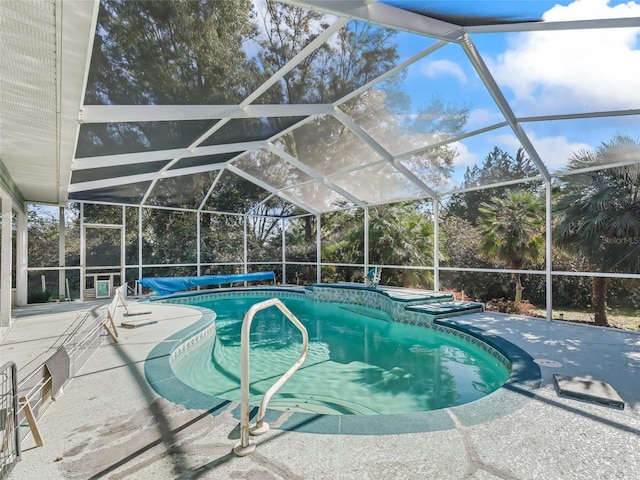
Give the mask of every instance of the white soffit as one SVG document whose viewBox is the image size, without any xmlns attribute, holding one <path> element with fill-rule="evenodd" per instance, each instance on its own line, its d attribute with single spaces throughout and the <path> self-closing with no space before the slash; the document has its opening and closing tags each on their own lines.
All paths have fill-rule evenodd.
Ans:
<svg viewBox="0 0 640 480">
<path fill-rule="evenodd" d="M 1 0 L 0 5 L 0 134 L 0 156 L 11 177 L 26 200 L 32 202 L 58 204 L 65 203 L 77 128 L 77 120 L 88 51 L 87 46 L 93 34 L 91 22 L 98 2 L 77 0 L 63 1 L 46 0 L 35 2 L 26 2 L 22 0 Z"/>
<path fill-rule="evenodd" d="M 57 176 L 57 165 L 55 160 L 56 144 L 56 47 L 55 2 L 28 3 L 17 0 L 2 0 L 0 4 L 0 102 L 0 156 L 13 180 L 26 199 L 37 198 L 47 202 L 57 202 L 57 184 L 54 180 Z"/>
<path fill-rule="evenodd" d="M 99 7 L 99 0 L 57 0 L 60 4 L 61 20 L 60 51 L 59 60 L 60 70 L 59 81 L 60 103 L 60 141 L 58 202 L 62 204 L 67 201 L 68 191 L 71 175 L 72 162 L 75 152 L 78 129 L 78 119 L 83 100 L 86 84 L 86 78 L 90 62 L 95 29 Z"/>
</svg>

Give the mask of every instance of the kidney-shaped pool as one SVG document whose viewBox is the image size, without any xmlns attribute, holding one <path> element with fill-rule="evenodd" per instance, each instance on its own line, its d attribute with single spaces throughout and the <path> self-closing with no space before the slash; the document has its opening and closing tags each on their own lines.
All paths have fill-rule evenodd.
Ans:
<svg viewBox="0 0 640 480">
<path fill-rule="evenodd" d="M 325 414 L 346 414 L 367 415 L 405 413 L 434 410 L 468 403 L 490 394 L 504 384 L 510 373 L 499 353 L 432 328 L 395 322 L 388 314 L 376 309 L 357 305 L 314 301 L 301 298 L 280 298 L 308 329 L 309 347 L 305 362 L 270 401 L 269 408 L 273 409 Z M 240 399 L 240 332 L 245 313 L 255 303 L 276 296 L 265 292 L 262 296 L 227 295 L 222 298 L 201 300 L 195 295 L 189 300 L 190 304 L 213 310 L 216 314 L 215 327 L 205 339 L 173 356 L 172 366 L 175 376 L 188 386 L 200 392 L 233 401 Z M 277 308 L 258 311 L 252 323 L 250 358 L 250 403 L 257 406 L 266 390 L 299 358 L 302 343 L 301 334 Z"/>
</svg>

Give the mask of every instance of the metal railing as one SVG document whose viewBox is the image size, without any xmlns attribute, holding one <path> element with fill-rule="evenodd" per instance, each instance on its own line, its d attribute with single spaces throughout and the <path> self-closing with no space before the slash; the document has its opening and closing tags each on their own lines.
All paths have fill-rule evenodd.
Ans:
<svg viewBox="0 0 640 480">
<path fill-rule="evenodd" d="M 53 353 L 41 364 L 30 373 L 19 381 L 16 391 L 16 398 L 17 404 L 16 411 L 17 421 L 16 426 L 25 428 L 17 430 L 19 443 L 25 439 L 28 433 L 32 434 L 37 446 L 43 445 L 43 440 L 40 435 L 37 422 L 44 414 L 58 395 L 62 395 L 63 389 L 99 347 L 105 330 L 112 336 L 115 343 L 117 334 L 113 320 L 118 301 L 117 294 L 109 305 L 95 316 L 88 312 L 81 313 L 76 319 L 72 330 L 65 334 L 66 338 L 60 343 L 52 347 Z"/>
<path fill-rule="evenodd" d="M 241 334 L 241 441 L 232 449 L 237 456 L 246 456 L 255 450 L 256 446 L 255 442 L 249 439 L 250 435 L 256 436 L 266 433 L 269 429 L 268 423 L 263 421 L 268 402 L 271 398 L 304 362 L 308 348 L 308 334 L 305 327 L 279 299 L 273 298 L 254 304 L 246 313 L 243 322 Z M 266 392 L 259 407 L 256 424 L 251 428 L 249 424 L 249 348 L 251 323 L 256 313 L 271 306 L 275 306 L 301 331 L 303 339 L 302 352 L 299 358 L 291 368 L 277 381 Z"/>
<path fill-rule="evenodd" d="M 18 413 L 18 397 L 17 368 L 15 362 L 6 362 L 0 370 L 0 479 L 4 479 L 8 477 L 14 466 L 21 458 Z"/>
<path fill-rule="evenodd" d="M 18 390 L 19 406 L 17 410 L 19 425 L 26 428 L 21 429 L 20 441 L 24 440 L 29 432 L 33 435 L 36 446 L 41 446 L 43 442 L 37 426 L 37 421 L 43 416 L 57 396 L 63 394 L 63 389 L 71 378 L 76 374 L 100 345 L 104 322 L 107 321 L 105 311 L 93 319 L 87 312 L 78 317 L 76 326 L 63 343 L 40 365 L 29 374 L 20 380 Z M 56 363 L 63 364 L 63 369 L 51 371 L 48 365 L 54 357 L 58 359 Z"/>
</svg>

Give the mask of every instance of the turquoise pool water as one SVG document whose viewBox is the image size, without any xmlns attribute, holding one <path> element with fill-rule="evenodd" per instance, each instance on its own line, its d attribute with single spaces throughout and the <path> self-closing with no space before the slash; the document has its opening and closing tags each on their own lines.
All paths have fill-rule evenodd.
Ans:
<svg viewBox="0 0 640 480">
<path fill-rule="evenodd" d="M 268 408 L 327 414 L 381 414 L 406 413 L 439 409 L 471 402 L 493 392 L 507 381 L 510 373 L 499 360 L 484 350 L 459 338 L 427 328 L 393 322 L 385 312 L 361 306 L 286 298 L 282 301 L 304 324 L 309 334 L 309 349 L 305 363 L 271 400 Z M 266 295 L 262 297 L 241 297 L 199 302 L 194 298 L 194 304 L 214 310 L 217 314 L 215 333 L 174 360 L 172 365 L 175 375 L 184 383 L 201 392 L 234 401 L 240 399 L 240 332 L 244 314 L 253 304 L 271 297 Z M 250 386 L 251 404 L 257 405 L 268 388 L 298 359 L 301 349 L 301 334 L 275 307 L 256 313 L 251 329 Z"/>
</svg>

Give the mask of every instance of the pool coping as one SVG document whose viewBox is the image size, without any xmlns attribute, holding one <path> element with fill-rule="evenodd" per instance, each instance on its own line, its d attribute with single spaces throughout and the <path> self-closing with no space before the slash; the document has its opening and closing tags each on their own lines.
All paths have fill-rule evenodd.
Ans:
<svg viewBox="0 0 640 480">
<path fill-rule="evenodd" d="M 503 338 L 479 328 L 459 323 L 466 316 L 462 315 L 451 318 L 435 320 L 433 324 L 436 330 L 451 329 L 473 337 L 487 344 L 508 358 L 512 366 L 509 377 L 502 387 L 482 398 L 465 404 L 430 411 L 379 415 L 330 415 L 268 409 L 264 419 L 277 429 L 309 433 L 363 435 L 397 434 L 427 432 L 454 429 L 455 424 L 448 412 L 454 412 L 461 423 L 467 426 L 479 424 L 508 414 L 516 410 L 535 395 L 533 391 L 541 386 L 541 371 L 531 356 L 519 347 Z M 175 333 L 153 348 L 144 363 L 144 371 L 148 382 L 157 393 L 166 399 L 189 408 L 216 412 L 234 403 L 229 400 L 200 392 L 181 382 L 173 373 L 171 362 L 172 355 L 191 341 L 197 341 L 214 328 L 216 315 L 214 311 L 202 307 L 186 304 L 186 297 L 191 298 L 194 294 L 186 295 L 182 294 L 171 298 L 185 300 L 171 303 L 199 310 L 203 317 L 191 325 Z M 288 289 L 256 287 L 249 289 L 227 289 L 223 291 L 205 292 L 216 296 L 227 293 L 262 293 L 276 291 L 304 297 L 304 292 L 299 289 Z M 236 419 L 240 420 L 240 406 L 237 402 L 231 413 Z M 257 406 L 251 410 L 251 417 L 257 413 Z M 157 300 L 167 301 L 170 297 L 162 297 Z"/>
</svg>

